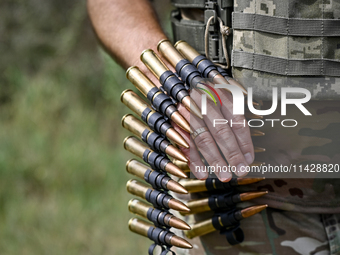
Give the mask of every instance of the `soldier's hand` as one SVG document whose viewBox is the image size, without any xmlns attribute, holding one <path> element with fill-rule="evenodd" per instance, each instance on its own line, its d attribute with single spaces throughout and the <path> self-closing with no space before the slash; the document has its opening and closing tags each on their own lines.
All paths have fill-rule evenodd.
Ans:
<svg viewBox="0 0 340 255">
<path fill-rule="evenodd" d="M 230 93 L 224 90 L 220 89 L 217 91 L 221 98 L 223 105 L 216 106 L 212 101 L 207 100 L 207 115 L 201 120 L 191 114 L 183 107 L 179 107 L 181 114 L 190 121 L 193 131 L 206 126 L 209 131 L 200 133 L 195 137 L 191 139 L 191 145 L 190 150 L 183 150 L 190 159 L 190 168 L 194 175 L 207 177 L 207 173 L 198 173 L 197 169 L 202 169 L 203 164 L 200 160 L 197 150 L 198 149 L 210 166 L 221 167 L 229 165 L 236 169 L 235 175 L 244 176 L 247 172 L 241 172 L 245 167 L 254 161 L 254 150 L 250 134 L 250 130 L 246 123 L 244 116 L 234 116 L 232 113 L 232 97 Z M 234 123 L 242 123 L 231 127 L 228 124 L 213 126 L 214 119 L 225 119 Z M 230 172 L 220 172 L 215 174 L 222 181 L 228 181 L 232 175 Z M 190 96 L 196 101 L 197 105 L 201 105 L 201 94 L 193 90 Z M 192 146 L 193 142 L 196 146 Z M 181 132 L 178 128 L 177 131 Z"/>
</svg>

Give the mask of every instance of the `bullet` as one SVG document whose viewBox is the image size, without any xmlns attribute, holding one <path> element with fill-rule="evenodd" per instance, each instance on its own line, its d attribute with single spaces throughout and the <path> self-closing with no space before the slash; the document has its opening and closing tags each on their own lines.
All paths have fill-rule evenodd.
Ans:
<svg viewBox="0 0 340 255">
<path fill-rule="evenodd" d="M 241 220 L 252 216 L 262 211 L 268 207 L 268 205 L 258 205 L 256 206 L 252 206 L 241 210 L 236 212 L 235 217 L 237 220 Z"/>
<path fill-rule="evenodd" d="M 199 118 L 204 119 L 200 111 L 200 110 L 196 104 L 190 97 L 188 91 L 187 91 L 183 82 L 177 78 L 177 76 L 171 71 L 169 69 L 154 51 L 149 49 L 143 51 L 140 57 L 141 60 L 145 65 L 154 75 L 160 82 L 164 90 L 175 99 L 180 102 L 190 111 Z"/>
<path fill-rule="evenodd" d="M 174 146 L 164 137 L 154 132 L 146 125 L 141 121 L 132 115 L 130 114 L 125 114 L 122 119 L 122 126 L 134 134 L 148 144 L 151 148 L 157 152 L 162 152 L 167 154 L 174 158 L 187 162 L 189 161 L 187 159 L 181 151 Z"/>
<path fill-rule="evenodd" d="M 151 221 L 155 224 L 161 226 L 173 227 L 182 230 L 189 230 L 191 229 L 189 225 L 185 222 L 184 221 L 165 211 L 154 208 L 151 206 L 137 199 L 131 199 L 128 204 L 128 208 L 130 212 L 145 218 Z"/>
<path fill-rule="evenodd" d="M 250 112 L 246 112 L 244 116 L 249 119 L 263 119 L 263 116 L 261 116 L 254 114 Z"/>
<path fill-rule="evenodd" d="M 172 141 L 176 144 L 187 149 L 189 149 L 189 145 L 186 141 L 174 128 L 169 128 L 171 129 L 168 129 L 165 135 L 168 139 Z"/>
<path fill-rule="evenodd" d="M 165 39 L 159 42 L 157 46 L 157 49 L 160 54 L 174 67 L 182 60 L 184 59 L 183 57 L 176 49 L 169 40 Z"/>
<path fill-rule="evenodd" d="M 168 138 L 173 141 L 180 146 L 187 148 L 189 148 L 188 144 L 182 136 L 165 120 L 161 114 L 155 111 L 144 101 L 134 92 L 131 90 L 124 90 L 121 95 L 121 101 L 128 107 L 138 115 L 150 128 L 158 133 L 165 135 Z"/>
<path fill-rule="evenodd" d="M 214 83 L 220 83 L 222 78 L 227 84 L 230 84 L 239 87 L 246 96 L 247 92 L 243 86 L 239 83 L 230 77 L 223 76 L 220 72 L 215 64 L 205 57 L 200 54 L 191 46 L 186 42 L 182 40 L 178 41 L 174 46 L 181 54 L 181 55 L 190 61 L 200 72 L 205 78 L 212 78 Z"/>
<path fill-rule="evenodd" d="M 200 108 L 197 105 L 190 97 L 184 97 L 181 103 L 193 114 L 197 117 L 201 119 L 203 119 Z M 179 80 L 176 75 L 175 78 Z"/>
<path fill-rule="evenodd" d="M 247 185 L 259 182 L 266 179 L 264 178 L 266 177 L 260 177 L 256 178 L 236 178 L 238 179 L 237 182 L 239 186 Z"/>
<path fill-rule="evenodd" d="M 166 59 L 167 59 L 176 70 L 176 72 L 183 82 L 192 88 L 198 88 L 197 92 L 202 95 L 203 94 L 208 95 L 208 100 L 214 101 L 208 93 L 212 94 L 211 89 L 206 85 L 215 86 L 204 79 L 201 74 L 193 64 L 182 56 L 171 43 L 169 40 L 161 40 L 157 46 L 158 52 Z M 199 89 L 204 89 L 202 90 L 204 91 L 200 90 Z"/>
<path fill-rule="evenodd" d="M 217 65 L 217 70 L 224 78 L 228 83 L 229 81 L 229 84 L 237 86 L 241 88 L 243 92 L 244 95 L 247 95 L 248 93 L 243 86 L 231 77 L 229 75 L 225 70 L 218 66 Z M 254 101 L 251 103 L 255 106 L 259 106 L 260 104 Z M 217 80 L 216 82 L 218 82 Z"/>
<path fill-rule="evenodd" d="M 145 180 L 147 182 L 153 187 L 157 189 L 164 189 L 172 191 L 178 193 L 182 194 L 186 194 L 188 193 L 184 188 L 184 187 L 166 175 L 157 171 L 152 170 L 150 167 L 134 159 L 130 159 L 126 164 L 126 170 L 127 172 Z"/>
<path fill-rule="evenodd" d="M 239 87 L 242 91 L 244 95 L 248 94 L 247 90 L 238 82 L 231 77 L 229 75 L 225 70 L 218 66 L 217 66 L 211 61 L 197 52 L 195 49 L 186 42 L 180 39 L 174 46 L 181 54 L 181 55 L 187 59 L 195 65 L 198 70 L 202 75 L 204 77 L 213 79 L 213 84 L 219 84 L 224 81 L 228 84 Z M 259 104 L 255 102 L 252 104 L 258 106 Z M 224 88 L 229 92 L 229 89 Z"/>
<path fill-rule="evenodd" d="M 189 211 L 189 209 L 185 204 L 169 195 L 163 192 L 153 189 L 150 187 L 136 180 L 132 179 L 127 182 L 127 190 L 128 192 L 141 198 L 146 200 L 151 203 L 156 207 L 161 208 L 171 209 L 179 211 Z"/>
<path fill-rule="evenodd" d="M 189 87 L 189 85 L 193 88 L 195 88 L 199 83 L 204 82 L 203 78 L 202 78 L 201 74 L 194 65 L 182 56 L 176 49 L 169 40 L 162 40 L 158 43 L 157 48 L 158 52 L 174 67 L 175 67 L 177 74 L 180 76 L 182 81 L 185 82 Z"/>
<path fill-rule="evenodd" d="M 192 133 L 193 133 L 192 129 L 191 129 L 190 125 L 178 111 L 174 112 L 171 116 L 171 120 L 175 122 L 180 128 L 187 132 L 191 134 Z"/>
<path fill-rule="evenodd" d="M 180 181 L 180 184 L 190 193 L 219 190 L 228 190 L 235 186 L 248 185 L 254 183 L 256 183 L 265 179 L 266 178 L 263 177 L 259 178 L 233 178 L 228 182 L 222 182 L 219 180 L 215 178 L 209 178 L 205 180 L 186 180 Z"/>
<path fill-rule="evenodd" d="M 216 210 L 229 208 L 235 206 L 236 203 L 247 201 L 266 195 L 269 191 L 251 191 L 253 192 L 237 193 L 238 194 L 232 193 L 226 194 L 212 195 L 207 198 L 191 200 L 186 203 L 191 212 L 186 213 L 182 212 L 183 215 L 200 213 L 208 211 L 216 211 Z"/>
<path fill-rule="evenodd" d="M 264 148 L 258 147 L 254 147 L 255 154 L 256 153 L 264 152 L 267 150 Z"/>
<path fill-rule="evenodd" d="M 178 111 L 176 107 L 169 96 L 158 90 L 158 89 L 151 80 L 143 74 L 137 66 L 131 66 L 126 72 L 126 76 L 144 96 L 148 98 L 148 99 L 155 108 L 155 109 L 173 121 L 183 129 L 188 132 L 190 132 L 190 125 Z"/>
<path fill-rule="evenodd" d="M 190 243 L 185 240 L 184 239 L 177 236 L 171 232 L 154 226 L 149 223 L 137 218 L 131 218 L 128 224 L 130 231 L 131 231 L 140 235 L 147 237 L 156 243 L 160 243 L 164 245 L 169 245 L 185 249 L 192 249 L 193 247 Z"/>
<path fill-rule="evenodd" d="M 185 162 L 188 162 L 188 160 L 182 152 L 174 146 L 170 144 L 170 145 L 166 147 L 165 153 L 171 156 L 172 157 Z"/>
<path fill-rule="evenodd" d="M 187 163 L 180 160 L 174 159 L 171 161 L 178 167 L 186 173 L 191 171 L 190 170 L 190 169 Z"/>
<path fill-rule="evenodd" d="M 181 178 L 187 178 L 187 175 L 170 161 L 168 158 L 152 150 L 146 145 L 135 137 L 131 136 L 124 138 L 123 144 L 124 148 L 128 151 L 132 153 L 140 158 L 145 162 L 149 164 L 153 169 L 159 169 L 167 172 Z"/>
<path fill-rule="evenodd" d="M 255 161 L 251 164 L 249 165 L 252 166 L 259 166 L 267 164 L 264 162 Z"/>
<path fill-rule="evenodd" d="M 247 208 L 234 211 L 227 212 L 219 215 L 214 215 L 212 219 L 210 219 L 196 223 L 191 226 L 191 230 L 184 231 L 185 235 L 190 239 L 195 237 L 204 235 L 226 227 L 230 227 L 237 224 L 241 220 L 249 217 L 255 214 L 260 212 L 268 207 L 267 205 L 260 205 L 256 206 L 252 206 Z M 215 221 L 217 225 L 214 226 L 213 221 Z"/>
<path fill-rule="evenodd" d="M 263 132 L 255 129 L 251 129 L 251 136 L 263 136 L 266 134 Z"/>
</svg>

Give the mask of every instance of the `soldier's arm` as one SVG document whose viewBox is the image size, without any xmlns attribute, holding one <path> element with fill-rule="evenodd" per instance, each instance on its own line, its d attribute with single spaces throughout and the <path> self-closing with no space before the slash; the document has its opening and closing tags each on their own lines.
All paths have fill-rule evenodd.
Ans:
<svg viewBox="0 0 340 255">
<path fill-rule="evenodd" d="M 100 41 L 106 50 L 125 68 L 134 65 L 138 65 L 141 69 L 155 84 L 159 85 L 158 81 L 142 63 L 138 58 L 143 50 L 150 48 L 157 52 L 156 47 L 159 41 L 166 38 L 160 26 L 155 13 L 148 0 L 88 0 L 88 10 L 93 26 Z M 212 119 L 225 119 L 220 111 L 213 111 L 204 120 L 195 120 L 195 118 L 191 118 L 189 112 L 179 103 L 179 110 L 184 117 L 189 120 L 194 129 L 201 128 L 207 125 L 210 132 L 205 132 L 199 135 L 195 140 L 195 144 L 211 166 L 226 166 L 227 163 L 220 153 L 214 138 L 218 141 L 223 154 L 230 164 L 234 166 L 247 165 L 247 161 L 253 161 L 254 156 L 249 130 L 235 135 L 228 126 L 223 127 L 218 130 L 211 127 Z M 196 177 L 202 179 L 207 178 L 207 172 L 195 172 L 195 167 L 204 167 L 196 148 L 187 133 L 182 135 L 192 144 L 190 150 L 183 150 L 187 157 L 191 156 L 190 163 L 190 167 Z M 222 182 L 231 179 L 231 174 L 227 172 L 216 173 Z M 247 154 L 250 156 L 250 160 L 245 158 Z M 238 175 L 244 175 L 244 173 L 237 172 Z M 174 125 L 177 130 L 181 132 L 179 128 Z"/>
<path fill-rule="evenodd" d="M 100 41 L 104 47 L 114 58 L 118 62 L 125 68 L 126 68 L 132 65 L 140 65 L 139 58 L 142 51 L 148 48 L 155 48 L 158 42 L 166 37 L 161 28 L 153 9 L 148 0 L 87 0 L 88 10 L 93 26 Z"/>
</svg>

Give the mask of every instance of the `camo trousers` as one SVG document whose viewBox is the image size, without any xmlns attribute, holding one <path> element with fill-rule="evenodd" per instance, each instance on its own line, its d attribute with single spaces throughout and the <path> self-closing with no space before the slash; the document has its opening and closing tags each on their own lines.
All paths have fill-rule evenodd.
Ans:
<svg viewBox="0 0 340 255">
<path fill-rule="evenodd" d="M 330 255 L 340 254 L 340 181 L 338 177 L 329 179 L 316 176 L 310 176 L 306 174 L 303 179 L 291 178 L 287 175 L 277 178 L 270 178 L 259 183 L 237 188 L 241 191 L 258 190 L 268 190 L 269 194 L 251 202 L 258 204 L 268 204 L 269 208 L 260 213 L 242 221 L 241 225 L 245 238 L 244 242 L 231 247 L 225 237 L 216 232 L 190 240 L 194 247 L 191 251 L 178 250 L 176 254 L 213 255 L 227 254 L 231 255 L 280 254 L 321 255 L 332 254 Z M 305 106 L 313 115 L 306 118 L 298 109 L 288 108 L 287 114 L 284 118 L 297 120 L 299 124 L 294 128 L 287 128 L 277 125 L 273 128 L 267 126 L 259 129 L 264 132 L 266 136 L 253 138 L 254 146 L 266 148 L 266 152 L 256 155 L 256 160 L 274 165 L 287 164 L 331 163 L 340 164 L 340 101 L 312 101 Z M 186 217 L 185 220 L 190 224 L 212 217 L 211 213 Z M 279 110 L 267 118 L 276 119 L 283 119 Z M 272 102 L 264 102 L 263 109 L 269 109 Z M 243 208 L 252 204 L 243 203 L 238 206 Z M 196 199 L 202 193 L 191 197 Z M 184 236 L 181 232 L 176 233 Z"/>
<path fill-rule="evenodd" d="M 285 211 L 272 208 L 268 209 L 257 215 L 242 221 L 241 226 L 245 236 L 244 242 L 240 244 L 232 246 L 227 242 L 225 236 L 221 235 L 217 232 L 211 233 L 201 237 L 190 240 L 194 247 L 192 250 L 177 250 L 175 254 L 198 255 L 220 255 L 224 254 L 233 255 L 241 255 L 270 254 L 277 255 L 281 254 L 298 255 L 331 255 L 340 254 L 340 214 L 308 214 L 296 212 Z"/>
</svg>

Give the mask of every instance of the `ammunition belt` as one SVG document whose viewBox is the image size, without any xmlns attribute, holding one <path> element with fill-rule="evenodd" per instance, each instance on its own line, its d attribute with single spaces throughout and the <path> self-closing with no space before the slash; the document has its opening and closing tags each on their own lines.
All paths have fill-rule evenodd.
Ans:
<svg viewBox="0 0 340 255">
<path fill-rule="evenodd" d="M 154 132 L 150 134 L 149 135 L 150 131 L 147 129 L 146 128 L 142 134 L 142 140 L 150 146 L 150 148 L 159 152 L 163 151 L 161 150 L 162 142 L 166 140 L 168 140 L 167 139 L 160 135 Z"/>
<path fill-rule="evenodd" d="M 162 245 L 158 245 L 155 243 L 153 244 L 149 247 L 148 252 L 149 255 L 153 255 L 155 254 L 154 251 L 156 248 L 156 247 L 160 247 L 161 248 L 161 252 L 160 255 L 168 255 L 173 254 L 171 255 L 176 255 L 176 253 L 170 250 L 169 247 L 165 248 Z"/>
<path fill-rule="evenodd" d="M 165 156 L 158 153 L 152 152 L 150 150 L 146 150 L 143 155 L 143 160 L 149 164 L 153 169 L 162 169 L 166 164 L 170 162 L 170 160 Z"/>
<path fill-rule="evenodd" d="M 161 173 L 157 171 L 152 171 L 149 169 L 145 172 L 144 179 L 147 183 L 148 183 L 155 189 L 163 189 L 164 187 L 163 183 L 167 183 L 170 179 L 166 174 Z"/>
<path fill-rule="evenodd" d="M 263 180 L 263 178 L 234 178 L 227 183 L 223 183 L 217 179 L 208 179 L 204 181 L 197 181 L 177 182 L 169 177 L 165 172 L 169 173 L 181 178 L 187 178 L 187 173 L 170 161 L 166 154 L 172 154 L 188 162 L 185 156 L 178 151 L 174 153 L 175 147 L 166 152 L 167 146 L 172 146 L 165 136 L 167 136 L 166 131 L 170 129 L 175 132 L 172 127 L 164 118 L 167 109 L 177 97 L 182 98 L 187 97 L 186 85 L 194 86 L 202 80 L 202 76 L 209 77 L 219 74 L 224 77 L 229 75 L 206 57 L 198 55 L 194 52 L 194 58 L 187 61 L 173 46 L 166 39 L 163 43 L 169 47 L 173 47 L 172 53 L 177 55 L 173 64 L 177 72 L 177 78 L 168 68 L 162 67 L 157 76 L 168 95 L 163 94 L 155 87 L 150 86 L 143 94 L 151 101 L 158 112 L 154 111 L 147 105 L 131 90 L 123 91 L 121 98 L 122 102 L 140 116 L 155 132 L 151 132 L 147 127 L 133 116 L 125 115 L 122 120 L 123 126 L 143 140 L 148 146 L 131 135 L 124 140 L 124 148 L 145 161 L 150 167 L 144 165 L 136 160 L 129 160 L 126 165 L 127 172 L 147 181 L 148 185 L 132 179 L 127 182 L 127 188 L 128 192 L 141 198 L 153 205 L 148 205 L 136 199 L 130 200 L 129 205 L 130 212 L 134 213 L 152 222 L 154 225 L 137 218 L 132 218 L 129 222 L 129 227 L 131 231 L 148 238 L 154 242 L 149 248 L 148 253 L 153 255 L 157 248 L 161 248 L 160 255 L 170 254 L 175 255 L 170 249 L 172 245 L 186 249 L 193 248 L 189 242 L 169 231 L 173 227 L 186 231 L 185 235 L 189 238 L 207 234 L 219 230 L 221 234 L 226 236 L 228 242 L 233 245 L 243 242 L 244 235 L 240 225 L 240 221 L 265 209 L 268 205 L 258 205 L 241 209 L 236 207 L 238 203 L 254 199 L 268 193 L 264 192 L 254 192 L 238 193 L 235 187 L 241 185 L 245 185 Z M 197 213 L 213 211 L 214 215 L 206 220 L 190 226 L 182 220 L 169 213 L 169 209 L 176 210 L 184 214 Z M 194 193 L 208 191 L 208 199 L 193 200 L 186 205 L 182 202 L 168 194 L 169 190 L 182 194 L 188 193 L 186 186 Z M 203 2 L 211 9 L 214 4 L 230 3 L 232 1 L 224 1 L 219 0 Z M 145 63 L 149 59 L 158 60 L 147 50 L 144 56 Z M 168 135 L 175 138 L 187 149 L 189 146 L 175 135 Z M 138 85 L 138 81 L 131 72 L 130 81 Z M 188 2 L 183 0 L 182 5 Z M 182 80 L 177 79 L 178 75 Z M 146 82 L 146 78 L 142 81 Z"/>
<path fill-rule="evenodd" d="M 186 91 L 189 87 L 186 88 L 184 83 L 175 76 L 172 75 L 174 74 L 170 71 L 165 71 L 161 76 L 159 80 L 162 85 L 162 87 L 160 87 L 166 91 L 171 91 L 172 98 L 175 99 L 177 98 L 177 94 L 181 92 L 182 90 Z"/>
</svg>

